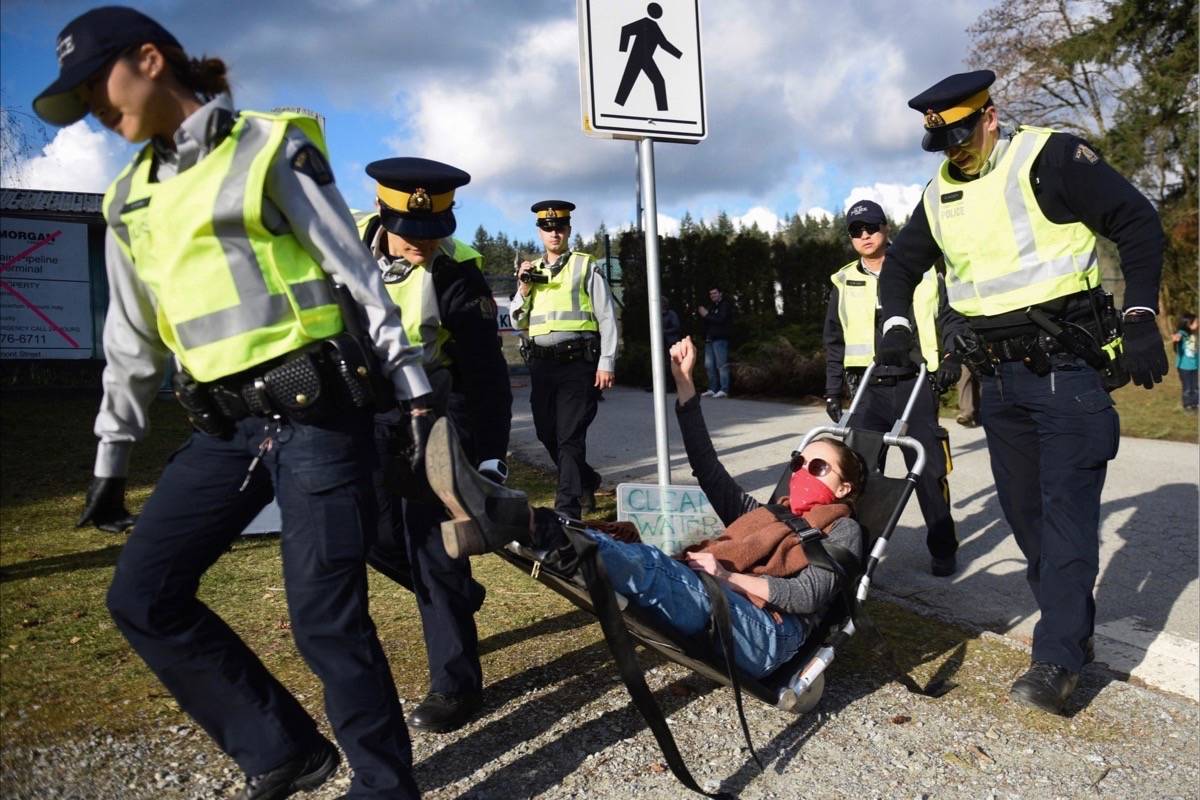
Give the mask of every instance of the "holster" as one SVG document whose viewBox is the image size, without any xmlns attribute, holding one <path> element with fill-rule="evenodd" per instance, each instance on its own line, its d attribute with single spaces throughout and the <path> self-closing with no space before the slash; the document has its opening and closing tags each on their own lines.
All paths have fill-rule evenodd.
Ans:
<svg viewBox="0 0 1200 800">
<path fill-rule="evenodd" d="M 192 426 L 200 432 L 219 438 L 229 438 L 234 430 L 232 420 L 220 410 L 204 386 L 198 382 L 184 370 L 180 369 L 171 377 L 174 394 Z"/>
</svg>

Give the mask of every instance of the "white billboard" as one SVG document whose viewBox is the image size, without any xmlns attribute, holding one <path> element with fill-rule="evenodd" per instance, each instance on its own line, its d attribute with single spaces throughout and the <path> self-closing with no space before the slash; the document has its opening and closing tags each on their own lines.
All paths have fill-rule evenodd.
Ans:
<svg viewBox="0 0 1200 800">
<path fill-rule="evenodd" d="M 0 220 L 0 359 L 87 359 L 93 355 L 93 322 L 86 224 L 3 216 Z"/>
</svg>

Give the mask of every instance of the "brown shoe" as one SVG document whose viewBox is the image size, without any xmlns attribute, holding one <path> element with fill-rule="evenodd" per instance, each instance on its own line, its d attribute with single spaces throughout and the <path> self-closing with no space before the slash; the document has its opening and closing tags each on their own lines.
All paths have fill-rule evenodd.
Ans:
<svg viewBox="0 0 1200 800">
<path fill-rule="evenodd" d="M 458 558 L 496 550 L 515 540 L 530 545 L 530 510 L 526 495 L 488 480 L 476 470 L 462 449 L 454 429 L 446 418 L 441 418 L 433 425 L 426 447 L 426 471 L 430 486 L 444 504 L 451 518 L 441 524 L 443 542 L 448 555 Z"/>
</svg>

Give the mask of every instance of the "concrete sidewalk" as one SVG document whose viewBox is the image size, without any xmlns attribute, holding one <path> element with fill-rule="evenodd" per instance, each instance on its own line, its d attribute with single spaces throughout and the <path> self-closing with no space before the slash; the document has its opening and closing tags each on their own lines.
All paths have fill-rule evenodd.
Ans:
<svg viewBox="0 0 1200 800">
<path fill-rule="evenodd" d="M 1103 496 L 1100 575 L 1097 588 L 1097 660 L 1150 686 L 1200 702 L 1200 580 L 1198 574 L 1200 447 L 1190 444 L 1126 438 L 1110 467 Z M 948 580 L 929 575 L 923 524 L 915 498 L 909 503 L 875 579 L 879 589 L 931 614 L 1029 641 L 1038 613 L 1024 577 L 1025 561 L 1002 517 L 994 488 L 982 429 L 965 429 L 948 419 L 954 468 L 949 480 L 960 541 L 959 572 Z M 762 499 L 771 491 L 792 448 L 807 429 L 829 423 L 823 408 L 750 400 L 706 400 L 703 411 L 722 463 L 747 491 Z M 588 437 L 588 459 L 609 484 L 656 481 L 652 395 L 642 390 L 619 388 L 607 392 Z M 511 450 L 522 459 L 549 466 L 551 462 L 535 436 L 529 409 L 527 376 L 515 376 Z M 675 424 L 672 394 L 668 416 L 673 483 L 694 483 Z M 890 463 L 889 474 L 899 471 Z"/>
</svg>

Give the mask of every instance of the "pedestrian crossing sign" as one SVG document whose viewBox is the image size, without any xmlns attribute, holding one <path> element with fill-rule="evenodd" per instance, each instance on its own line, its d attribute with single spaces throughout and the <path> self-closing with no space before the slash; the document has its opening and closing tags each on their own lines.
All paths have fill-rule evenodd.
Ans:
<svg viewBox="0 0 1200 800">
<path fill-rule="evenodd" d="M 702 65 L 699 0 L 577 0 L 580 43 L 580 65 L 583 132 L 596 137 L 692 142 L 699 142 L 708 136 Z"/>
</svg>

